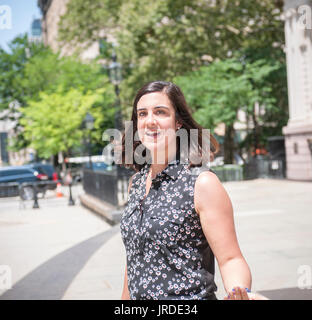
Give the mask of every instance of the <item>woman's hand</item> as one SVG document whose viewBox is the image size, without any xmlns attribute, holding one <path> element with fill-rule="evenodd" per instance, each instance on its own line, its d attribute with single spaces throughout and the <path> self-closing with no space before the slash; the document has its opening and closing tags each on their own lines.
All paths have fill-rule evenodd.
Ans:
<svg viewBox="0 0 312 320">
<path fill-rule="evenodd" d="M 269 300 L 269 299 L 262 295 L 257 293 L 253 293 L 251 292 L 246 288 L 234 287 L 231 292 L 229 292 L 228 296 L 225 297 L 224 300 Z"/>
</svg>

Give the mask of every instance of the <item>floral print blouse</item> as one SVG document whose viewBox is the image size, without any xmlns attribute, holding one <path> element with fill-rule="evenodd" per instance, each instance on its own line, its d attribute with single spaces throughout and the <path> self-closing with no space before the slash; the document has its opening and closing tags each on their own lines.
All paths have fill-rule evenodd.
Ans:
<svg viewBox="0 0 312 320">
<path fill-rule="evenodd" d="M 122 215 L 120 227 L 122 239 L 126 249 L 128 286 L 131 299 L 160 299 L 165 300 L 174 299 L 178 300 L 197 299 L 203 299 L 208 300 L 217 298 L 214 293 L 217 289 L 214 279 L 214 256 L 205 237 L 201 226 L 199 217 L 194 208 L 194 185 L 199 173 L 209 168 L 188 168 L 188 165 L 180 163 L 179 160 L 174 160 L 161 172 L 153 180 L 148 194 L 145 198 L 146 188 L 146 181 L 150 165 L 146 164 L 133 178 L 127 205 Z"/>
</svg>

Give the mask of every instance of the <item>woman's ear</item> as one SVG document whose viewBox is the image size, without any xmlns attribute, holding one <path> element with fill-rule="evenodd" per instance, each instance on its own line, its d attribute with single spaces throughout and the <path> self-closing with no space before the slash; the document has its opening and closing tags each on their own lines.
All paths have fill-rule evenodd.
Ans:
<svg viewBox="0 0 312 320">
<path fill-rule="evenodd" d="M 177 121 L 176 124 L 176 130 L 179 130 L 182 126 L 182 124 L 181 123 Z"/>
</svg>

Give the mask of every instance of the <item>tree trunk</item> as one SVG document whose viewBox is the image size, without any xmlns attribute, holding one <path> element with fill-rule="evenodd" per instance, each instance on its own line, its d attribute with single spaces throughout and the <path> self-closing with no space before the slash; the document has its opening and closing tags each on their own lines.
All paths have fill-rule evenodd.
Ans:
<svg viewBox="0 0 312 320">
<path fill-rule="evenodd" d="M 62 174 L 63 175 L 64 175 L 66 171 L 65 155 L 65 154 L 64 152 L 60 152 L 62 157 L 62 162 L 61 166 L 62 170 L 61 168 Z"/>
<path fill-rule="evenodd" d="M 234 156 L 234 133 L 235 135 L 234 125 L 232 124 L 230 125 L 226 125 L 225 131 L 224 146 L 224 164 L 233 164 Z"/>
<path fill-rule="evenodd" d="M 59 164 L 58 159 L 58 154 L 54 155 L 52 157 L 52 162 L 54 167 L 57 168 L 58 168 Z"/>
</svg>

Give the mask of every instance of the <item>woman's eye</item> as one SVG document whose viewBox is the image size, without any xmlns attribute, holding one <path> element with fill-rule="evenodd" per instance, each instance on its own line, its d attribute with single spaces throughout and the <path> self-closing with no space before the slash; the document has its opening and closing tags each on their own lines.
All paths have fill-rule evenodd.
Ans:
<svg viewBox="0 0 312 320">
<path fill-rule="evenodd" d="M 144 112 L 140 112 L 139 111 L 138 116 L 141 117 L 145 116 L 146 113 Z"/>
<path fill-rule="evenodd" d="M 156 113 L 157 115 L 164 114 L 165 114 L 164 110 L 157 110 Z"/>
</svg>

